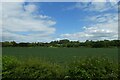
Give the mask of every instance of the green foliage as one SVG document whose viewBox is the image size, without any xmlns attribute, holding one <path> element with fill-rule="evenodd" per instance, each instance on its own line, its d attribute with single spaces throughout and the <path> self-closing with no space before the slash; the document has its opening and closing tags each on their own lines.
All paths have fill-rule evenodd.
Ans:
<svg viewBox="0 0 120 80">
<path fill-rule="evenodd" d="M 54 63 L 45 62 L 40 60 L 36 58 L 32 59 L 29 59 L 24 62 L 22 62 L 18 60 L 14 57 L 5 56 L 4 58 L 3 56 L 3 74 L 2 72 L 3 76 L 3 79 L 17 79 L 15 80 L 30 79 L 36 80 L 39 79 L 37 80 L 42 79 L 46 79 L 50 80 L 48 79 L 52 80 L 53 78 L 57 79 L 58 78 L 62 78 L 63 76 L 64 75 L 60 72 L 63 72 L 61 67 L 58 65 Z"/>
<path fill-rule="evenodd" d="M 2 55 L 0 55 L 0 78 L 1 80 L 2 72 Z"/>
<path fill-rule="evenodd" d="M 91 79 L 89 80 L 98 79 L 111 79 L 113 80 L 118 78 L 118 64 L 113 62 L 107 58 L 97 57 L 92 57 L 90 58 L 88 57 L 84 59 L 79 59 L 75 60 L 69 65 L 68 74 L 69 78 L 82 79 L 88 79 L 86 80 Z"/>
<path fill-rule="evenodd" d="M 9 79 L 21 80 L 25 79 L 34 80 L 91 80 L 96 79 L 94 78 L 106 80 L 107 79 L 116 80 L 118 76 L 118 64 L 113 62 L 107 58 L 95 57 L 88 57 L 83 59 L 77 58 L 76 58 L 69 63 L 64 67 L 63 66 L 63 65 L 58 64 L 48 61 L 43 60 L 36 58 L 31 58 L 27 59 L 23 62 L 19 60 L 15 57 L 8 56 L 4 56 L 3 59 L 3 80 Z"/>
<path fill-rule="evenodd" d="M 18 62 L 16 57 L 10 56 L 4 56 L 2 59 L 2 63 L 4 64 L 1 64 L 5 67 L 3 67 L 3 71 L 7 71 L 7 70 L 11 69 L 11 70 L 20 65 L 20 63 Z"/>
<path fill-rule="evenodd" d="M 110 40 L 112 41 L 107 40 L 95 41 L 90 40 L 92 41 L 87 40 L 84 42 L 75 41 L 71 41 L 66 39 L 62 39 L 64 40 L 52 41 L 48 43 L 41 42 L 27 43 L 29 42 L 25 43 L 26 42 L 16 43 L 15 41 L 9 42 L 2 42 L 2 46 L 5 47 L 39 47 L 37 46 L 42 47 L 65 47 L 70 48 L 71 47 L 75 48 L 80 47 L 86 47 L 97 48 L 101 48 L 116 47 L 120 47 L 120 40 Z"/>
</svg>

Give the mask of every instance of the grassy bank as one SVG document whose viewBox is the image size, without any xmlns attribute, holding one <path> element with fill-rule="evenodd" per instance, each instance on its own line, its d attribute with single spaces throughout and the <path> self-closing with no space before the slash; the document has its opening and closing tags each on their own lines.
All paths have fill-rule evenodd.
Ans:
<svg viewBox="0 0 120 80">
<path fill-rule="evenodd" d="M 49 61 L 36 58 L 29 58 L 24 61 L 22 61 L 16 58 L 17 57 L 9 56 L 4 56 L 3 59 L 3 71 L 2 76 L 3 74 L 3 80 L 9 79 L 10 80 L 20 80 L 24 79 L 31 80 L 74 80 L 80 79 L 78 80 L 91 80 L 96 78 L 99 79 L 109 79 L 116 80 L 118 76 L 118 64 L 114 62 L 113 62 L 107 58 L 99 57 L 87 57 L 83 59 L 79 58 L 75 58 L 75 59 L 68 63 L 64 66 L 60 64 L 51 62 Z"/>
</svg>

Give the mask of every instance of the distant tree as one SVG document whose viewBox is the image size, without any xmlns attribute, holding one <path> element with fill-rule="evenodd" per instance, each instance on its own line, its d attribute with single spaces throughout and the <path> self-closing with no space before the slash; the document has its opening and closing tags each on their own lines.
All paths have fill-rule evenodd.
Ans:
<svg viewBox="0 0 120 80">
<path fill-rule="evenodd" d="M 22 43 L 24 42 L 20 43 L 19 42 L 18 46 L 23 47 L 29 47 L 29 43 Z"/>
<path fill-rule="evenodd" d="M 11 43 L 13 47 L 16 47 L 17 45 L 18 44 L 14 41 L 11 42 Z"/>
<path fill-rule="evenodd" d="M 18 46 L 23 47 L 39 47 L 37 46 L 42 47 L 69 47 L 67 48 L 72 47 L 76 47 L 74 48 L 81 47 L 88 47 L 95 48 L 99 48 L 104 47 L 102 48 L 106 47 L 104 48 L 113 47 L 120 47 L 120 40 L 110 40 L 112 41 L 108 40 L 103 40 L 97 41 L 87 40 L 84 42 L 75 41 L 71 41 L 67 39 L 62 39 L 64 40 L 52 41 L 48 43 L 46 42 L 47 43 L 40 42 L 26 43 L 27 42 L 16 43 L 15 41 L 9 42 L 8 41 L 2 42 L 2 46 L 5 47 L 16 47 L 16 46 L 20 47 Z"/>
<path fill-rule="evenodd" d="M 64 40 L 60 40 L 59 43 L 60 44 L 65 44 L 71 42 L 67 39 L 62 39 Z"/>
<path fill-rule="evenodd" d="M 92 43 L 94 42 L 87 40 L 86 40 L 84 44 L 86 47 L 92 47 Z"/>
<path fill-rule="evenodd" d="M 2 42 L 2 46 L 5 47 L 9 47 L 13 46 L 11 42 L 5 41 L 6 42 Z"/>
</svg>

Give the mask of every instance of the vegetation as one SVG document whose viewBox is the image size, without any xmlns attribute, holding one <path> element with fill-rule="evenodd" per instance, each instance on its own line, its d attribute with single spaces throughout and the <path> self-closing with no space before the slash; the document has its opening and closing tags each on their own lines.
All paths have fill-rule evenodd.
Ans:
<svg viewBox="0 0 120 80">
<path fill-rule="evenodd" d="M 2 74 L 3 80 L 8 80 L 6 79 L 13 80 L 60 80 L 96 80 L 94 79 L 101 80 L 115 80 L 119 77 L 118 73 L 120 72 L 119 70 L 118 57 L 118 47 L 120 47 L 120 40 L 114 40 L 108 41 L 110 40 L 96 41 L 91 41 L 87 40 L 84 42 L 74 41 L 70 41 L 66 39 L 64 40 L 54 41 L 47 43 L 36 42 L 34 43 L 23 43 L 25 42 L 17 43 L 13 41 L 11 42 L 2 42 L 2 51 L 3 55 L 2 60 L 3 64 Z"/>
<path fill-rule="evenodd" d="M 3 59 L 3 71 L 2 76 L 3 74 L 3 80 L 9 79 L 10 80 L 20 80 L 24 79 L 35 80 L 79 80 L 91 80 L 96 79 L 109 80 L 116 80 L 118 77 L 118 64 L 113 62 L 107 58 L 95 57 L 88 57 L 83 59 L 79 58 L 77 58 L 73 60 L 65 66 L 63 67 L 62 65 L 48 61 L 41 60 L 37 58 L 27 59 L 26 61 L 22 62 L 18 59 L 16 57 L 10 56 L 4 56 Z"/>
<path fill-rule="evenodd" d="M 31 57 L 36 57 L 44 59 L 47 59 L 53 62 L 64 63 L 71 62 L 71 59 L 78 57 L 85 58 L 83 57 L 92 56 L 103 56 L 110 57 L 108 58 L 114 60 L 118 61 L 118 48 L 53 48 L 43 47 L 45 48 L 39 47 L 3 47 L 2 50 L 3 56 L 15 56 L 21 60 L 22 61 Z"/>
<path fill-rule="evenodd" d="M 6 56 L 4 56 L 3 59 L 3 80 L 6 79 L 4 80 L 9 79 L 10 79 L 14 80 L 12 79 L 18 80 L 27 79 L 31 79 L 35 80 L 40 79 L 48 79 L 46 78 L 50 79 L 55 78 L 60 78 L 62 76 L 61 71 L 61 69 L 59 65 L 52 63 L 42 61 L 36 58 L 32 59 L 29 59 L 24 62 L 22 62 L 18 60 L 17 59 L 16 57 Z"/>
<path fill-rule="evenodd" d="M 48 43 L 39 42 L 29 43 L 22 42 L 20 43 L 16 43 L 15 41 L 9 42 L 5 41 L 7 42 L 2 42 L 2 46 L 5 47 L 39 47 L 37 46 L 42 47 L 68 47 L 66 48 L 75 47 L 73 48 L 82 47 L 87 47 L 96 48 L 100 48 L 105 47 L 103 48 L 110 47 L 120 47 L 120 40 L 113 40 L 109 41 L 109 40 L 94 41 L 90 40 L 92 41 L 87 40 L 84 42 L 76 41 L 72 41 L 65 39 L 64 40 L 54 41 L 52 41 Z"/>
<path fill-rule="evenodd" d="M 107 58 L 99 57 L 90 57 L 92 58 L 87 57 L 86 59 L 81 60 L 79 59 L 72 62 L 69 67 L 68 76 L 69 74 L 70 78 L 73 78 L 78 79 L 78 78 L 82 80 L 91 80 L 95 79 L 104 80 L 112 79 L 110 80 L 116 80 L 119 75 L 118 74 L 118 66 L 116 62 L 116 64 L 111 61 Z"/>
</svg>

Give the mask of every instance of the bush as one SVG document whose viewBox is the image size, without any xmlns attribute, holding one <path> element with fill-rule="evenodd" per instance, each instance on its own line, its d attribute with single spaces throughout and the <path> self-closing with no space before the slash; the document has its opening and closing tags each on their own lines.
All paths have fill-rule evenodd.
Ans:
<svg viewBox="0 0 120 80">
<path fill-rule="evenodd" d="M 5 56 L 4 58 L 3 56 L 3 74 L 2 72 L 3 76 L 3 79 L 14 79 L 16 80 L 29 79 L 37 80 L 38 78 L 38 80 L 41 79 L 53 80 L 53 78 L 55 79 L 59 78 L 63 78 L 63 74 L 60 72 L 64 72 L 61 70 L 63 70 L 60 66 L 54 63 L 52 63 L 41 61 L 37 59 L 29 59 L 24 62 L 21 62 L 14 57 L 9 57 Z"/>
<path fill-rule="evenodd" d="M 18 66 L 19 68 L 20 64 L 17 59 L 17 58 L 10 56 L 4 56 L 2 59 L 2 66 L 3 64 L 2 71 L 2 75 L 3 79 L 6 78 L 12 78 L 13 75 L 14 77 L 14 71 Z"/>
<path fill-rule="evenodd" d="M 68 76 L 68 78 L 81 79 L 88 79 L 92 80 L 93 79 L 113 79 L 111 80 L 117 79 L 118 75 L 118 67 L 117 63 L 115 63 L 111 61 L 107 58 L 97 57 L 90 57 L 92 58 L 79 59 L 75 60 L 70 64 L 69 65 L 67 74 Z"/>
<path fill-rule="evenodd" d="M 58 64 L 43 60 L 41 60 L 37 58 L 30 58 L 26 60 L 23 62 L 19 60 L 15 57 L 8 56 L 4 56 L 3 59 L 3 71 L 2 76 L 3 74 L 3 80 L 9 79 L 10 80 L 21 80 L 25 79 L 30 80 L 48 80 L 89 80 L 98 79 L 103 80 L 105 79 L 116 80 L 118 76 L 118 64 L 113 62 L 107 58 L 97 57 L 92 57 L 81 59 L 75 58 L 77 59 L 72 60 L 71 63 L 67 64 L 67 66 L 65 67 L 58 65 Z"/>
<path fill-rule="evenodd" d="M 16 57 L 10 56 L 5 56 L 2 58 L 2 62 L 3 68 L 2 68 L 4 73 L 4 71 L 6 71 L 11 70 L 19 66 L 20 64 L 17 59 Z"/>
</svg>

